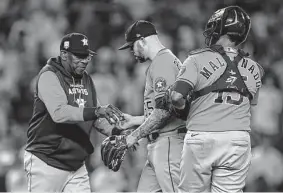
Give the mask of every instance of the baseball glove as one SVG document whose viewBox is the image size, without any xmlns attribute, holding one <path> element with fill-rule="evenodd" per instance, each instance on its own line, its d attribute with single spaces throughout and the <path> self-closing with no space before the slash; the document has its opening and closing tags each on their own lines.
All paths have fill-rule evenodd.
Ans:
<svg viewBox="0 0 283 193">
<path fill-rule="evenodd" d="M 104 164 L 107 167 L 115 172 L 119 170 L 122 163 L 124 159 L 125 155 L 128 150 L 128 148 L 126 142 L 126 136 L 124 135 L 120 135 L 116 136 L 112 136 L 108 137 L 102 142 L 101 149 L 101 157 Z"/>
</svg>

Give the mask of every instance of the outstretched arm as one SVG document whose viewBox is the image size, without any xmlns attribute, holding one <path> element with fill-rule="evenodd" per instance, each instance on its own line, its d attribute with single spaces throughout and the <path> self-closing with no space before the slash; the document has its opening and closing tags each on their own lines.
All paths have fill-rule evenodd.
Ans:
<svg viewBox="0 0 283 193">
<path fill-rule="evenodd" d="M 167 122 L 174 113 L 172 112 L 178 109 L 183 111 L 186 107 L 187 109 L 186 99 L 192 91 L 192 86 L 188 85 L 187 84 L 185 90 L 182 83 L 177 81 L 174 85 L 171 92 L 169 89 L 168 92 L 162 97 L 157 99 L 156 102 L 156 107 L 152 112 L 148 119 L 129 135 L 127 137 L 127 143 L 130 148 L 133 144 L 134 144 L 140 139 L 146 136 L 152 132 L 153 131 L 162 128 Z M 184 92 L 180 91 L 180 89 L 181 89 L 186 91 Z"/>
<path fill-rule="evenodd" d="M 126 114 L 124 114 L 124 116 L 125 120 L 120 122 L 119 123 L 119 127 L 122 129 L 126 129 L 130 128 L 134 126 L 141 125 L 144 121 L 144 116 L 134 116 Z"/>
<path fill-rule="evenodd" d="M 128 147 L 130 147 L 136 143 L 140 139 L 146 136 L 152 132 L 152 131 L 157 130 L 161 128 L 167 123 L 167 120 L 171 117 L 171 113 L 169 109 L 170 108 L 169 106 L 168 95 L 164 95 L 166 96 L 161 97 L 156 100 L 156 106 L 154 110 L 152 111 L 150 116 L 135 130 L 129 135 L 126 137 Z"/>
<path fill-rule="evenodd" d="M 139 125 L 141 125 L 144 121 L 144 116 L 132 116 L 124 113 L 123 115 L 125 119 L 124 121 L 120 121 L 119 124 L 120 125 L 112 125 L 104 118 L 100 118 L 94 122 L 94 125 L 95 129 L 104 135 L 108 136 L 115 135 L 119 135 L 124 129 L 124 131 L 129 129 L 134 126 Z"/>
<path fill-rule="evenodd" d="M 152 132 L 153 131 L 161 128 L 164 124 L 170 118 L 171 114 L 168 110 L 161 109 L 157 109 L 157 108 L 153 110 L 151 114 L 145 122 L 143 123 L 135 130 L 129 135 L 126 137 L 128 147 L 130 147 L 136 143 L 140 139 L 146 136 Z"/>
<path fill-rule="evenodd" d="M 185 95 L 181 96 L 179 95 L 175 95 L 171 96 L 171 93 L 167 85 L 173 85 L 176 79 L 176 73 L 175 64 L 181 62 L 175 57 L 174 64 L 170 63 L 172 61 L 168 61 L 161 63 L 157 63 L 153 66 L 151 71 L 149 72 L 153 80 L 154 84 L 154 89 L 156 104 L 155 108 L 145 122 L 129 135 L 126 138 L 128 146 L 132 145 L 140 139 L 146 136 L 155 130 L 161 129 L 167 122 L 171 117 L 171 114 L 175 113 L 179 113 L 174 111 L 177 109 L 185 109 L 186 105 L 186 101 L 184 97 Z M 184 72 L 184 68 L 179 74 L 180 75 Z M 174 102 L 172 100 L 174 96 Z"/>
</svg>

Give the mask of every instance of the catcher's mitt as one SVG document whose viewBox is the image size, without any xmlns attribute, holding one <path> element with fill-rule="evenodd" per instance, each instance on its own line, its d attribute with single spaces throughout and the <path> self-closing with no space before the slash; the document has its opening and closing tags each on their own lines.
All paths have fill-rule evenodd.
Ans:
<svg viewBox="0 0 283 193">
<path fill-rule="evenodd" d="M 102 142 L 101 149 L 101 157 L 104 164 L 107 167 L 115 172 L 119 170 L 122 163 L 124 159 L 126 153 L 128 149 L 126 142 L 126 136 L 124 135 L 120 135 L 118 136 L 112 136 L 108 137 Z"/>
</svg>

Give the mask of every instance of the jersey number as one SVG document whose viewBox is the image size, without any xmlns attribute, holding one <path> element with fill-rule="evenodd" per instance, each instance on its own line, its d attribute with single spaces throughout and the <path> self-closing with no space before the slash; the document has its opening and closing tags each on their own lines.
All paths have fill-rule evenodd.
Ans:
<svg viewBox="0 0 283 193">
<path fill-rule="evenodd" d="M 145 117 L 148 117 L 154 109 L 153 104 L 152 106 L 152 101 L 150 100 L 146 100 L 148 101 L 144 101 L 144 107 Z"/>
<path fill-rule="evenodd" d="M 216 103 L 220 103 L 220 104 L 224 102 L 227 104 L 238 105 L 240 105 L 243 101 L 243 95 L 241 95 L 237 93 L 234 94 L 241 97 L 237 97 L 238 99 L 239 100 L 233 99 L 232 98 L 231 94 L 228 94 L 224 100 L 223 97 L 223 91 L 219 91 L 218 93 L 218 97 L 213 101 Z M 249 79 L 248 78 L 247 76 L 242 76 L 242 78 L 245 82 Z"/>
<path fill-rule="evenodd" d="M 213 101 L 216 103 L 222 104 L 224 102 L 225 104 L 240 105 L 243 101 L 243 96 L 237 93 L 232 93 L 234 94 L 238 96 L 239 96 L 237 101 L 237 99 L 232 99 L 232 96 L 228 94 L 223 100 L 223 91 L 219 91 L 218 93 L 218 97 Z"/>
</svg>

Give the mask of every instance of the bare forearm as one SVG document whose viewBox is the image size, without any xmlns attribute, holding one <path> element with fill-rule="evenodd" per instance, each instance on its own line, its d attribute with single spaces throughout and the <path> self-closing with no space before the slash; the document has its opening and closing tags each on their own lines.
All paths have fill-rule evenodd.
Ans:
<svg viewBox="0 0 283 193">
<path fill-rule="evenodd" d="M 94 125 L 95 129 L 104 135 L 109 136 L 112 134 L 112 131 L 115 126 L 110 124 L 109 123 L 105 118 L 101 118 L 97 119 L 94 123 Z"/>
<path fill-rule="evenodd" d="M 133 138 L 136 141 L 146 136 L 152 132 L 153 131 L 161 128 L 164 124 L 168 120 L 170 116 L 170 112 L 166 110 L 160 109 L 154 109 L 151 114 L 146 120 L 146 121 L 141 124 L 138 128 L 129 135 L 129 138 Z"/>
<path fill-rule="evenodd" d="M 133 122 L 134 125 L 141 125 L 144 121 L 144 116 L 135 116 Z"/>
</svg>

